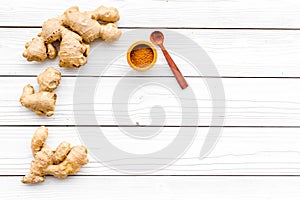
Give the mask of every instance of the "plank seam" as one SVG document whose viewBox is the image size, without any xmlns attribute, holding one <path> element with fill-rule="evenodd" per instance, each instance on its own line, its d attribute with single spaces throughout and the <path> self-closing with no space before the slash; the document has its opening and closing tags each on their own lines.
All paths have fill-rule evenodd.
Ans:
<svg viewBox="0 0 300 200">
<path fill-rule="evenodd" d="M 143 128 L 152 127 L 156 127 L 173 128 L 187 127 L 195 128 L 193 127 L 202 128 L 244 128 L 300 128 L 300 126 L 200 126 L 202 125 L 196 126 L 177 126 L 167 125 L 167 126 L 143 125 L 138 126 L 134 125 L 56 125 L 50 124 L 45 126 L 50 127 L 72 127 L 70 128 L 79 127 L 113 127 L 111 128 L 120 127 L 139 127 Z M 38 124 L 36 125 L 0 125 L 0 129 L 2 127 L 14 128 L 12 127 L 38 127 L 46 124 Z"/>
<path fill-rule="evenodd" d="M 248 27 L 244 28 L 240 28 L 230 27 L 226 28 L 210 27 L 130 27 L 120 26 L 117 28 L 122 29 L 176 29 L 196 30 L 272 30 L 277 31 L 275 30 L 281 31 L 288 30 L 286 31 L 293 30 L 300 30 L 300 28 L 278 28 L 274 27 L 266 28 L 258 28 L 260 27 L 254 28 Z M 42 28 L 42 26 L 0 26 L 0 28 L 11 28 L 15 29 L 22 28 Z"/>
<path fill-rule="evenodd" d="M 83 175 L 77 174 L 79 175 L 68 175 L 71 177 L 300 177 L 300 175 L 294 174 L 286 175 L 276 174 L 260 175 L 262 174 L 246 175 L 247 174 L 243 175 L 244 174 L 238 175 L 218 175 L 220 174 L 214 175 L 186 175 L 182 174 L 170 175 L 132 175 Z M 0 177 L 22 177 L 25 175 L 0 175 Z"/>
<path fill-rule="evenodd" d="M 231 79 L 300 79 L 300 77 L 268 77 L 258 76 L 260 77 L 254 76 L 256 77 L 252 76 L 184 76 L 187 78 L 212 78 Z M 175 77 L 171 75 L 169 76 L 158 76 L 150 75 L 144 76 L 146 75 L 140 76 L 122 76 L 118 75 L 114 76 L 109 76 L 85 75 L 63 75 L 60 77 L 73 78 L 89 78 L 87 77 L 96 78 L 140 78 L 173 78 Z M 0 75 L 0 78 L 34 78 L 37 76 L 35 75 Z"/>
</svg>

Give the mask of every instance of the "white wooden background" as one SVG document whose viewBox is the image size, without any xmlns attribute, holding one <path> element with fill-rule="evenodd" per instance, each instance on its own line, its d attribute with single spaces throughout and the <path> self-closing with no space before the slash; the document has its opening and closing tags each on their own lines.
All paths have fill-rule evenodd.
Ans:
<svg viewBox="0 0 300 200">
<path fill-rule="evenodd" d="M 0 3 L 0 117 L 0 199 L 84 199 L 155 199 L 300 199 L 300 91 L 300 24 L 300 1 L 290 0 L 201 0 L 135 1 L 131 0 L 119 1 L 71 1 L 11 0 Z M 181 159 L 167 168 L 147 176 L 133 176 L 114 171 L 96 162 L 94 158 L 90 157 L 91 162 L 77 175 L 61 181 L 48 176 L 46 182 L 36 186 L 25 186 L 20 183 L 21 176 L 27 172 L 32 158 L 29 146 L 33 132 L 40 125 L 49 125 L 49 144 L 54 147 L 62 140 L 67 140 L 75 144 L 82 143 L 77 134 L 72 109 L 74 83 L 78 71 L 62 69 L 63 74 L 62 83 L 56 92 L 59 97 L 54 117 L 48 118 L 41 118 L 20 106 L 18 100 L 23 86 L 28 83 L 35 84 L 35 76 L 50 65 L 56 65 L 57 61 L 48 61 L 42 64 L 36 63 L 28 63 L 21 55 L 24 49 L 24 44 L 38 33 L 44 20 L 59 15 L 69 6 L 78 5 L 81 10 L 90 10 L 102 4 L 115 6 L 120 10 L 121 20 L 118 24 L 124 32 L 137 28 L 142 29 L 171 28 L 189 37 L 200 45 L 208 54 L 214 62 L 220 74 L 222 80 L 225 88 L 227 113 L 222 136 L 214 150 L 203 161 L 197 158 L 208 128 L 211 115 L 211 104 L 204 86 L 200 85 L 198 90 L 202 97 L 196 99 L 201 109 L 198 133 L 194 143 Z M 127 143 L 121 136 L 111 115 L 111 107 L 109 99 L 97 99 L 95 109 L 111 139 L 120 144 Z M 179 107 L 175 105 L 171 109 L 164 133 L 159 139 L 160 143 L 169 142 L 178 129 L 180 113 Z M 113 83 L 117 81 L 126 63 L 120 63 L 103 79 L 105 92 L 113 89 Z M 132 113 L 135 118 L 145 124 L 149 123 L 147 105 L 135 104 L 140 108 Z M 174 80 L 167 67 L 159 71 L 153 71 L 149 74 L 134 78 L 144 78 L 149 75 L 155 80 L 163 75 L 166 80 Z M 200 78 L 187 69 L 181 69 L 191 86 L 197 85 Z M 89 78 L 93 78 L 92 70 L 94 66 L 88 66 L 85 75 Z M 125 46 L 122 40 L 112 45 Z M 107 64 L 99 60 L 98 66 Z"/>
</svg>

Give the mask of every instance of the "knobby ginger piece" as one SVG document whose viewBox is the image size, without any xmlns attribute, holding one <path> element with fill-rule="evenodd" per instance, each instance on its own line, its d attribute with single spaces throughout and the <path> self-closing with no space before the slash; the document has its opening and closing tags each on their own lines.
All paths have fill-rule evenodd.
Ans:
<svg viewBox="0 0 300 200">
<path fill-rule="evenodd" d="M 35 94 L 34 89 L 31 85 L 27 84 L 23 89 L 23 92 L 20 99 L 21 104 L 27 108 L 33 110 L 36 114 L 40 116 L 44 115 L 48 116 L 48 117 L 53 115 L 55 107 L 56 101 L 57 96 L 54 93 L 41 91 L 36 93 Z"/>
<path fill-rule="evenodd" d="M 90 12 L 80 12 L 78 7 L 75 6 L 68 9 L 61 18 L 64 25 L 70 27 L 71 29 L 79 34 L 85 42 L 89 43 L 98 38 L 101 38 L 106 41 L 113 41 L 118 40 L 121 35 L 121 31 L 118 29 L 116 25 L 112 23 L 104 24 L 99 24 L 97 20 L 101 19 L 101 15 L 97 15 L 97 10 L 95 11 L 91 14 L 88 13 Z M 94 19 L 91 18 L 93 17 Z"/>
<path fill-rule="evenodd" d="M 60 58 L 59 65 L 63 67 L 79 67 L 83 65 L 87 62 L 87 57 L 89 50 L 89 45 L 83 43 L 82 38 L 76 33 L 64 27 L 61 22 L 60 18 L 53 18 L 44 22 L 42 26 L 42 32 L 38 36 L 38 37 L 33 39 L 32 43 L 27 43 L 25 53 L 24 51 L 23 56 L 29 61 L 35 60 L 36 61 L 44 61 L 47 57 L 51 59 L 55 58 L 57 54 L 57 50 L 55 48 L 52 43 L 59 40 L 60 42 L 60 51 L 58 54 Z"/>
<path fill-rule="evenodd" d="M 30 170 L 30 172 L 23 177 L 22 182 L 26 184 L 42 182 L 44 181 L 45 173 L 44 169 L 45 169 L 54 162 L 52 160 L 53 152 L 49 146 L 45 145 L 43 145 L 42 149 L 38 152 L 35 154 L 34 159 L 31 163 Z"/>
<path fill-rule="evenodd" d="M 33 38 L 32 41 L 26 43 L 25 47 L 26 49 L 23 53 L 23 57 L 27 58 L 28 61 L 36 61 L 40 62 L 44 61 L 47 57 L 47 49 L 44 41 L 43 38 L 39 37 L 35 38 Z"/>
<path fill-rule="evenodd" d="M 34 135 L 32 139 L 31 147 L 33 151 L 34 158 L 31 164 L 30 168 L 30 172 L 23 177 L 21 181 L 25 184 L 30 184 L 42 182 L 45 180 L 45 175 L 52 175 L 56 177 L 61 179 L 65 178 L 69 175 L 75 174 L 80 170 L 82 166 L 88 163 L 87 152 L 87 148 L 81 145 L 75 146 L 71 148 L 69 143 L 63 142 L 57 147 L 55 151 L 51 150 L 51 148 L 45 144 L 48 134 L 48 128 L 41 126 L 43 127 L 38 128 Z"/>
<path fill-rule="evenodd" d="M 33 110 L 36 114 L 41 116 L 45 115 L 49 117 L 49 116 L 53 116 L 55 107 L 57 96 L 53 91 L 57 88 L 60 83 L 61 77 L 61 73 L 57 70 L 52 67 L 48 67 L 45 71 L 38 75 L 37 79 L 39 86 L 39 92 L 34 93 L 34 88 L 30 85 L 29 84 L 24 87 L 23 90 L 22 94 L 20 98 L 20 103 L 27 108 Z"/>
<path fill-rule="evenodd" d="M 61 77 L 61 72 L 52 67 L 48 67 L 45 71 L 38 75 L 37 79 L 39 86 L 39 91 L 43 91 L 52 92 L 57 88 L 60 83 Z"/>
<path fill-rule="evenodd" d="M 77 173 L 81 168 L 84 165 L 88 163 L 87 154 L 87 149 L 83 146 L 73 146 L 70 151 L 64 160 L 64 161 L 58 164 L 54 165 L 50 165 L 45 169 L 45 173 L 48 174 L 52 175 L 58 178 L 64 179 L 65 178 L 69 175 L 73 175 Z"/>
<path fill-rule="evenodd" d="M 50 19 L 44 22 L 42 26 L 42 32 L 38 36 L 38 37 L 29 42 L 25 46 L 26 49 L 22 55 L 29 61 L 35 61 L 42 62 L 47 58 L 54 59 L 58 53 L 60 59 L 59 66 L 64 67 L 75 67 L 77 68 L 83 65 L 87 62 L 87 58 L 89 51 L 89 46 L 83 42 L 89 43 L 98 38 L 102 39 L 109 42 L 118 40 L 121 35 L 121 32 L 113 22 L 119 21 L 120 17 L 118 11 L 116 8 L 101 6 L 92 11 L 80 12 L 78 7 L 74 6 L 66 10 L 63 15 L 59 16 L 60 17 Z M 60 52 L 58 52 L 52 44 L 54 41 L 60 41 Z M 97 21 L 102 21 L 108 24 L 101 24 Z"/>
<path fill-rule="evenodd" d="M 60 48 L 59 57 L 60 58 L 59 65 L 61 67 L 73 67 L 78 68 L 83 65 L 87 62 L 87 57 L 89 53 L 89 45 L 83 43 L 82 38 L 77 34 L 73 32 L 66 29 L 62 33 L 62 39 L 60 44 Z"/>
<path fill-rule="evenodd" d="M 109 7 L 101 6 L 99 7 L 93 11 L 88 11 L 84 13 L 89 16 L 91 18 L 98 21 L 107 22 L 111 22 L 111 23 L 119 21 L 120 19 L 119 13 L 117 9 L 113 7 Z"/>
<path fill-rule="evenodd" d="M 71 147 L 69 143 L 64 141 L 65 142 L 59 143 L 61 144 L 57 147 L 53 156 L 53 162 L 54 164 L 58 164 L 62 162 L 66 157 L 69 153 L 71 149 Z"/>
<path fill-rule="evenodd" d="M 44 126 L 42 126 L 38 128 L 34 134 L 33 138 L 32 136 L 31 147 L 33 156 L 35 156 L 35 154 L 41 150 L 48 136 L 48 129 Z"/>
</svg>

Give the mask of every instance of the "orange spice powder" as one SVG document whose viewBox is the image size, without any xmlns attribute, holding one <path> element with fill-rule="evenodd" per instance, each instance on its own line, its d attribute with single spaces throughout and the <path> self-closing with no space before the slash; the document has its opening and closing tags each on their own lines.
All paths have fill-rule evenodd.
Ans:
<svg viewBox="0 0 300 200">
<path fill-rule="evenodd" d="M 152 62 L 154 58 L 154 54 L 151 48 L 146 45 L 139 45 L 133 49 L 130 54 L 130 57 L 131 61 L 135 66 L 140 67 L 144 67 L 152 63 Z"/>
</svg>

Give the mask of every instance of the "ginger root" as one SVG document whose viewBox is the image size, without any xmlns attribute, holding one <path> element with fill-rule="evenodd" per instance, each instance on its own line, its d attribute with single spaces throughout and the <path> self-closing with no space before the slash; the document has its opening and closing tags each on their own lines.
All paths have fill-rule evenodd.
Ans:
<svg viewBox="0 0 300 200">
<path fill-rule="evenodd" d="M 89 53 L 89 45 L 86 44 L 82 42 L 82 38 L 77 34 L 73 32 L 66 29 L 63 29 L 66 31 L 62 31 L 62 39 L 60 45 L 59 58 L 60 56 L 59 66 L 64 67 L 74 67 L 78 68 L 83 65 L 87 62 L 87 57 Z"/>
<path fill-rule="evenodd" d="M 41 126 L 41 127 L 37 129 L 33 137 L 32 138 L 31 144 L 32 154 L 34 155 L 41 150 L 48 136 L 48 130 L 45 126 Z"/>
<path fill-rule="evenodd" d="M 89 46 L 83 42 L 89 43 L 99 37 L 105 41 L 113 41 L 118 40 L 121 35 L 121 32 L 113 22 L 119 21 L 120 17 L 117 8 L 109 8 L 102 6 L 93 11 L 80 12 L 78 7 L 72 7 L 66 10 L 63 15 L 59 16 L 60 17 L 50 19 L 44 22 L 42 26 L 42 31 L 37 38 L 33 38 L 32 41 L 26 43 L 23 55 L 29 61 L 36 61 L 41 62 L 48 58 L 52 59 L 56 57 L 57 51 L 52 43 L 56 41 L 60 41 L 60 50 L 58 54 L 60 59 L 59 66 L 64 67 L 75 67 L 77 68 L 83 65 L 87 62 L 87 58 L 89 51 Z M 101 24 L 97 21 L 102 21 L 108 24 Z"/>
<path fill-rule="evenodd" d="M 39 37 L 35 38 L 33 38 L 32 41 L 26 43 L 25 46 L 26 50 L 23 53 L 23 57 L 27 58 L 28 61 L 36 61 L 41 62 L 45 60 L 48 56 L 51 59 L 55 58 L 57 53 L 56 49 L 55 48 L 52 44 L 49 44 L 45 45 L 43 38 Z"/>
<path fill-rule="evenodd" d="M 53 93 L 52 93 L 58 86 L 60 82 L 61 77 L 61 73 L 57 70 L 51 67 L 49 67 L 42 73 L 37 78 L 39 86 L 39 92 L 35 92 L 33 87 L 29 84 L 24 87 L 23 90 L 22 94 L 20 98 L 20 103 L 27 108 L 31 109 L 32 110 L 38 115 L 43 116 L 41 115 L 52 116 L 54 113 L 57 95 Z"/>
<path fill-rule="evenodd" d="M 31 85 L 27 84 L 23 89 L 23 92 L 20 99 L 21 104 L 27 108 L 28 108 L 32 110 L 38 115 L 43 116 L 41 115 L 51 116 L 54 114 L 54 110 L 57 96 L 53 93 L 41 91 L 41 92 L 34 93 L 34 89 Z"/>
<path fill-rule="evenodd" d="M 88 12 L 79 12 L 79 8 L 75 6 L 70 8 L 65 11 L 64 15 L 61 16 L 62 24 L 69 27 L 76 32 L 82 37 L 85 42 L 89 43 L 98 38 L 102 38 L 105 41 L 113 41 L 119 39 L 121 34 L 120 30 L 118 30 L 116 24 L 110 23 L 104 25 L 98 23 L 98 20 L 103 20 L 110 21 L 119 20 L 119 16 L 117 10 L 114 8 L 110 8 L 100 7 L 94 11 Z M 113 14 L 106 15 L 108 16 L 103 15 L 102 8 L 107 10 L 112 9 L 114 10 Z"/>
<path fill-rule="evenodd" d="M 33 136 L 31 146 L 34 158 L 31 164 L 30 168 L 30 172 L 25 175 L 22 179 L 22 183 L 27 184 L 39 183 L 44 181 L 46 175 L 52 175 L 58 178 L 64 179 L 69 175 L 76 174 L 80 170 L 82 166 L 88 163 L 87 153 L 87 149 L 83 146 L 75 146 L 71 148 L 69 143 L 63 142 L 57 147 L 55 151 L 51 150 L 51 148 L 45 144 L 48 134 L 48 129 L 43 126 L 38 128 Z"/>
<path fill-rule="evenodd" d="M 61 72 L 52 67 L 48 67 L 45 71 L 38 75 L 37 79 L 39 86 L 39 91 L 43 91 L 52 92 L 57 88 L 60 83 L 61 77 Z"/>
</svg>

